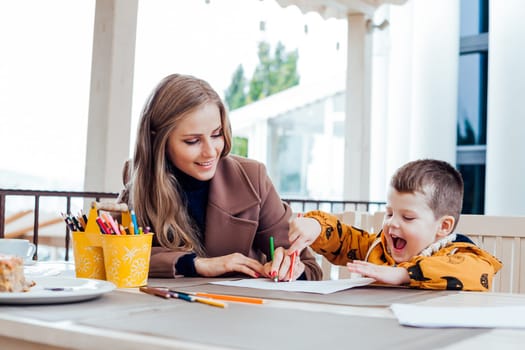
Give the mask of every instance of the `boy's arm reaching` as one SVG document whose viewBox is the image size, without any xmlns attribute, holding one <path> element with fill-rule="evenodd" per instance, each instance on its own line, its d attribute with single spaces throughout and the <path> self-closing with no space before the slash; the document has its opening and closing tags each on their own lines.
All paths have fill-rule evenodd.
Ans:
<svg viewBox="0 0 525 350">
<path fill-rule="evenodd" d="M 374 240 L 376 236 L 363 231 L 340 222 L 336 216 L 320 211 L 312 211 L 307 213 L 302 217 L 292 220 L 290 224 L 289 240 L 293 243 L 289 250 L 301 249 L 309 244 L 314 251 L 326 257 L 332 264 L 343 265 L 356 259 L 360 260 L 364 259 L 370 245 Z M 313 222 L 313 219 L 318 222 Z"/>
<path fill-rule="evenodd" d="M 309 246 L 314 242 L 321 233 L 321 225 L 317 220 L 313 218 L 298 217 L 290 220 L 288 236 L 291 245 L 288 250 L 289 252 L 300 251 Z"/>
<path fill-rule="evenodd" d="M 392 285 L 405 285 L 409 283 L 410 279 L 408 272 L 406 268 L 384 265 L 379 265 L 364 261 L 359 260 L 355 260 L 352 262 L 346 264 L 350 272 L 359 274 L 365 277 L 375 278 L 376 282 Z"/>
</svg>

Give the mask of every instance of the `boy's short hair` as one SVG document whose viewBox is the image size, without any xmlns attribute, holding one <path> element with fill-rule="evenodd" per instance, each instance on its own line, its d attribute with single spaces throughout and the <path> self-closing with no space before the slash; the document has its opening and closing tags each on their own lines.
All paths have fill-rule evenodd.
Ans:
<svg viewBox="0 0 525 350">
<path fill-rule="evenodd" d="M 445 161 L 430 159 L 423 159 L 410 162 L 404 165 L 396 171 L 391 180 L 390 185 L 397 191 L 401 193 L 410 193 L 419 192 L 424 194 L 427 198 L 427 203 L 433 212 L 436 219 L 448 214 L 455 218 L 454 230 L 459 220 L 462 208 L 463 194 L 464 188 L 462 176 L 455 168 Z"/>
</svg>

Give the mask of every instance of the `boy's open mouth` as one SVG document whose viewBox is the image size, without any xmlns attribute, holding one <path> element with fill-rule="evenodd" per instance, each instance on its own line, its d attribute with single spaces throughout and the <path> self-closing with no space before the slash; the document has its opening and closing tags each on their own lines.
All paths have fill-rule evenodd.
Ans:
<svg viewBox="0 0 525 350">
<path fill-rule="evenodd" d="M 402 238 L 394 236 L 392 236 L 392 238 L 393 244 L 395 249 L 403 249 L 406 245 L 407 241 Z"/>
</svg>

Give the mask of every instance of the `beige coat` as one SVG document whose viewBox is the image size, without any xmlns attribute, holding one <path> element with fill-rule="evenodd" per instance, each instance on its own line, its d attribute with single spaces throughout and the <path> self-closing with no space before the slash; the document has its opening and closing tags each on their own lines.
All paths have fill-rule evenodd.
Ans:
<svg viewBox="0 0 525 350">
<path fill-rule="evenodd" d="M 216 257 L 238 252 L 258 260 L 262 263 L 266 262 L 269 255 L 269 246 L 270 236 L 274 237 L 276 247 L 289 247 L 288 234 L 288 221 L 292 213 L 290 208 L 286 203 L 282 202 L 271 181 L 267 174 L 265 166 L 257 161 L 230 155 L 220 160 L 215 175 L 211 181 L 210 185 L 206 218 L 206 230 L 204 236 L 204 246 L 208 257 Z M 160 247 L 153 247 L 150 265 L 150 277 L 174 277 L 177 273 L 175 266 L 178 259 L 188 252 L 176 251 Z M 315 280 L 321 279 L 322 273 L 312 254 L 306 248 L 301 254 L 301 260 L 305 265 L 306 279 Z"/>
</svg>

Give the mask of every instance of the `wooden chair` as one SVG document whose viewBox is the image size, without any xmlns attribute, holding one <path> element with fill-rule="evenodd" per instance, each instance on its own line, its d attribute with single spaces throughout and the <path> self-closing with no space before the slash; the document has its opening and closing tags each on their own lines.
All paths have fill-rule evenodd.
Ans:
<svg viewBox="0 0 525 350">
<path fill-rule="evenodd" d="M 366 212 L 360 213 L 361 219 L 360 217 L 360 222 L 357 226 L 365 230 L 370 233 L 378 233 L 382 229 L 383 221 L 385 213 L 384 211 L 379 211 L 374 213 L 370 213 Z"/>
<path fill-rule="evenodd" d="M 463 214 L 460 218 L 455 232 L 464 234 L 468 236 L 479 246 L 494 255 L 502 261 L 503 267 L 495 276 L 493 282 L 492 290 L 496 292 L 525 293 L 525 217 L 521 217 L 478 215 Z"/>
</svg>

